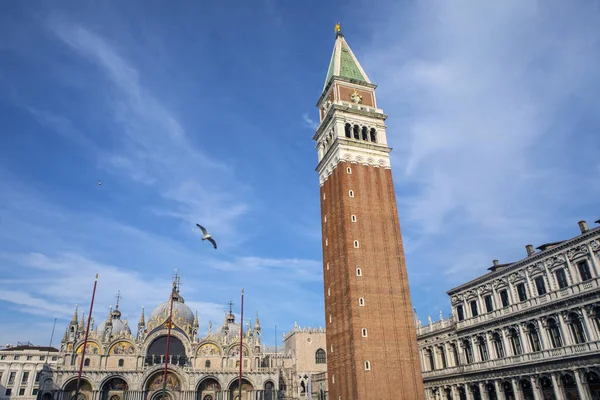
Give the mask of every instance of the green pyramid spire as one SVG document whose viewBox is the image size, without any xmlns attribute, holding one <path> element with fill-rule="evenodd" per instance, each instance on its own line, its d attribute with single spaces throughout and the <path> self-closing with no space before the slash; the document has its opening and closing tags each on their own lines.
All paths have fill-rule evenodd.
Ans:
<svg viewBox="0 0 600 400">
<path fill-rule="evenodd" d="M 367 83 L 371 83 L 349 46 L 339 28 L 339 24 L 336 27 L 336 39 L 325 82 L 324 88 L 328 85 L 334 76 L 349 79 L 360 82 Z"/>
</svg>

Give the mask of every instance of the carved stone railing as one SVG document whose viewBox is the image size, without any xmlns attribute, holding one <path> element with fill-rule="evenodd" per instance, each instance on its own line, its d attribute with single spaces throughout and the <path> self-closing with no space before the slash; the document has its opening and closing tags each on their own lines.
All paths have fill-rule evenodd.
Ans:
<svg viewBox="0 0 600 400">
<path fill-rule="evenodd" d="M 423 372 L 423 379 L 429 379 L 460 374 L 467 372 L 486 371 L 505 366 L 517 367 L 523 365 L 544 361 L 551 359 L 561 359 L 572 356 L 581 356 L 590 353 L 598 353 L 600 350 L 600 341 L 594 341 L 581 344 L 566 346 L 559 348 L 546 349 L 539 352 L 528 353 L 519 355 L 469 364 L 438 370 Z"/>
<path fill-rule="evenodd" d="M 504 315 L 510 314 L 538 306 L 547 305 L 551 302 L 571 297 L 586 292 L 600 288 L 600 278 L 595 278 L 588 281 L 572 285 L 564 289 L 553 291 L 541 296 L 531 298 L 523 302 L 513 304 L 505 308 L 493 310 L 493 312 L 482 314 L 476 317 L 456 322 L 456 329 L 458 330 L 474 326 L 475 325 L 494 320 Z"/>
<path fill-rule="evenodd" d="M 420 335 L 440 330 L 449 327 L 454 326 L 454 320 L 453 316 L 448 317 L 450 318 L 440 320 L 424 326 L 417 327 L 417 335 Z"/>
</svg>

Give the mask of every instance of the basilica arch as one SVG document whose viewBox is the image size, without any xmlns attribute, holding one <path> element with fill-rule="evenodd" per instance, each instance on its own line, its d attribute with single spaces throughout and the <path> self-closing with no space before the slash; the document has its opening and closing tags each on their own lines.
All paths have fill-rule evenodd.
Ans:
<svg viewBox="0 0 600 400">
<path fill-rule="evenodd" d="M 159 336 L 151 341 L 146 350 L 145 365 L 149 365 L 164 364 L 164 359 L 168 337 L 164 336 Z M 169 346 L 169 364 L 184 366 L 188 364 L 187 350 L 185 344 L 179 337 L 171 335 Z"/>
<path fill-rule="evenodd" d="M 125 379 L 121 376 L 113 375 L 104 380 L 100 385 L 100 395 L 99 400 L 124 400 L 129 389 L 129 385 Z"/>
<path fill-rule="evenodd" d="M 93 386 L 90 380 L 86 377 L 82 376 L 80 381 L 79 388 L 79 392 L 77 400 L 92 400 L 93 390 Z M 65 384 L 63 388 L 63 399 L 73 400 L 77 387 L 77 377 L 71 377 Z"/>
<path fill-rule="evenodd" d="M 144 385 L 144 389 L 147 394 L 146 400 L 158 400 L 163 398 L 163 382 L 164 374 L 163 370 L 157 370 L 149 376 Z M 177 400 L 179 397 L 179 393 L 184 389 L 183 386 L 182 380 L 179 375 L 170 369 L 167 371 L 166 388 L 166 398 L 170 400 Z"/>
<path fill-rule="evenodd" d="M 240 399 L 239 394 L 239 378 L 236 378 L 231 381 L 228 386 L 229 392 L 230 392 L 229 399 L 223 399 L 227 400 L 245 400 L 248 395 L 254 389 L 254 385 L 248 378 L 244 377 L 242 379 L 242 395 L 241 399 Z"/>
<path fill-rule="evenodd" d="M 202 379 L 198 384 L 196 390 L 196 400 L 217 400 L 217 394 L 222 392 L 221 385 L 217 378 L 213 376 L 209 376 Z"/>
</svg>

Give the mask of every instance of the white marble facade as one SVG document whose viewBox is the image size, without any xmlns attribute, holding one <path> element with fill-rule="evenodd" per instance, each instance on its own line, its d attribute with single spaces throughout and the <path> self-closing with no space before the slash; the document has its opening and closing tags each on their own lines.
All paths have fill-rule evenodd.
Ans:
<svg viewBox="0 0 600 400">
<path fill-rule="evenodd" d="M 579 224 L 580 235 L 568 240 L 541 245 L 536 253 L 531 245 L 526 246 L 527 257 L 517 262 L 500 264 L 495 259 L 489 273 L 449 291 L 453 313 L 452 317 L 434 322 L 429 317 L 429 324 L 423 327 L 417 317 L 417 331 L 426 395 L 428 399 L 540 400 L 545 399 L 600 399 L 600 228 L 590 229 L 582 220 Z"/>
</svg>

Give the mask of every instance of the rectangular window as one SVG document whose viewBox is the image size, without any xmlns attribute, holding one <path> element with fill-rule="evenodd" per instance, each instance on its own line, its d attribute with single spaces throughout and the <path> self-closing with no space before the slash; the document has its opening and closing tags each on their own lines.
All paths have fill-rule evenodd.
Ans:
<svg viewBox="0 0 600 400">
<path fill-rule="evenodd" d="M 14 358 L 14 360 L 19 360 L 20 358 L 20 356 L 19 355 L 15 355 Z"/>
<path fill-rule="evenodd" d="M 22 379 L 22 383 L 27 383 L 29 375 L 29 373 L 30 372 L 27 371 L 23 372 Z"/>
<path fill-rule="evenodd" d="M 493 304 L 492 297 L 493 296 L 489 295 L 484 298 L 486 309 L 487 312 L 492 312 L 493 310 Z"/>
<path fill-rule="evenodd" d="M 0 360 L 5 360 L 6 359 L 6 355 L 1 355 L 0 358 Z"/>
<path fill-rule="evenodd" d="M 45 360 L 45 356 L 40 356 L 39 359 L 40 361 L 44 361 Z"/>
<path fill-rule="evenodd" d="M 510 304 L 508 293 L 507 289 L 500 291 L 500 295 L 501 299 L 502 307 L 508 307 Z"/>
<path fill-rule="evenodd" d="M 470 304 L 471 311 L 472 315 L 472 317 L 474 317 L 478 316 L 478 312 L 477 303 L 476 301 L 471 301 Z"/>
<path fill-rule="evenodd" d="M 561 269 L 556 270 L 555 274 L 558 285 L 560 289 L 565 289 L 568 285 L 566 274 L 564 268 L 559 268 Z"/>
<path fill-rule="evenodd" d="M 25 388 L 20 388 L 19 392 L 19 396 L 24 396 L 25 392 Z"/>
<path fill-rule="evenodd" d="M 51 361 L 57 361 L 57 356 L 52 356 Z"/>
<path fill-rule="evenodd" d="M 32 356 L 27 356 L 27 360 L 32 360 Z"/>
<path fill-rule="evenodd" d="M 38 388 L 34 388 L 32 391 L 32 395 L 35 396 L 38 394 Z"/>
<path fill-rule="evenodd" d="M 458 319 L 459 321 L 463 321 L 464 319 L 464 312 L 463 307 L 464 306 L 460 305 L 456 307 Z"/>
<path fill-rule="evenodd" d="M 545 283 L 543 276 L 540 276 L 535 278 L 535 283 L 537 291 L 539 296 L 546 294 L 546 290 Z"/>
<path fill-rule="evenodd" d="M 40 381 L 40 377 L 41 371 L 37 371 L 39 372 L 36 372 L 35 381 L 36 383 Z"/>
<path fill-rule="evenodd" d="M 5 394 L 6 396 L 10 396 L 12 392 L 13 391 L 9 388 L 7 388 Z"/>
<path fill-rule="evenodd" d="M 527 300 L 527 295 L 525 285 L 522 283 L 521 283 L 516 286 L 519 299 L 520 302 Z"/>
<path fill-rule="evenodd" d="M 8 384 L 14 384 L 14 383 L 16 376 L 16 372 L 11 372 L 9 376 Z"/>
<path fill-rule="evenodd" d="M 587 260 L 583 260 L 585 261 L 578 262 L 577 265 L 581 279 L 584 282 L 592 279 L 592 278 Z"/>
</svg>

